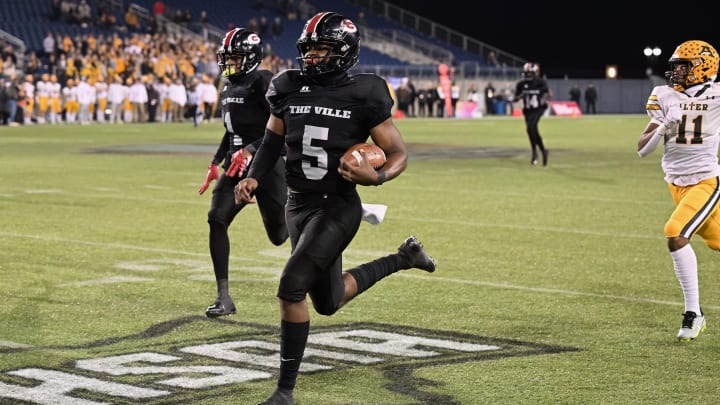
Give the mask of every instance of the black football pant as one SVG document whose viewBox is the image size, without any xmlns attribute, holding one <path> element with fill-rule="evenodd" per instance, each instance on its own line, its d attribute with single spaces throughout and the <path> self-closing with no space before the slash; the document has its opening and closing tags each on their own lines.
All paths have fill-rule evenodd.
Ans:
<svg viewBox="0 0 720 405">
<path fill-rule="evenodd" d="M 209 244 L 216 280 L 228 279 L 228 267 L 230 247 L 228 228 L 236 216 L 248 203 L 243 203 L 239 205 L 235 204 L 234 187 L 241 179 L 237 177 L 229 178 L 223 173 L 218 180 L 213 192 L 211 207 L 208 213 L 208 221 L 210 228 Z M 287 240 L 288 232 L 285 217 L 285 205 L 287 197 L 287 189 L 284 174 L 284 158 L 280 158 L 271 172 L 264 178 L 259 181 L 260 186 L 255 192 L 258 207 L 268 238 L 274 245 L 279 246 Z M 244 236 L 255 237 L 244 233 L 240 234 Z"/>
<path fill-rule="evenodd" d="M 361 201 L 356 191 L 343 194 L 302 193 L 288 192 L 287 216 L 288 226 L 292 247 L 292 253 L 282 273 L 277 296 L 287 301 L 296 302 L 302 301 L 309 294 L 316 311 L 323 315 L 330 315 L 337 311 L 344 294 L 344 283 L 342 275 L 342 253 L 352 240 L 359 229 L 362 215 Z"/>
<path fill-rule="evenodd" d="M 538 148 L 541 153 L 545 151 L 544 143 L 540 134 L 538 126 L 540 120 L 544 113 L 545 109 L 543 108 L 539 108 L 537 109 L 529 109 L 523 110 L 527 133 L 529 138 L 533 158 L 536 160 Z"/>
</svg>

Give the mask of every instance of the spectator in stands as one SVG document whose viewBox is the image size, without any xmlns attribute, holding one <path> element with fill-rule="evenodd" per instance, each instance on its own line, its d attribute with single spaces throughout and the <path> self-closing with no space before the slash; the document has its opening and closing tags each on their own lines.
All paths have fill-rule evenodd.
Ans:
<svg viewBox="0 0 720 405">
<path fill-rule="evenodd" d="M 192 22 L 193 18 L 191 10 L 188 8 L 186 8 L 183 13 L 183 18 L 182 22 L 183 22 L 185 26 L 189 26 Z"/>
<path fill-rule="evenodd" d="M 173 19 L 172 17 L 173 22 L 177 23 L 178 24 L 182 24 L 184 16 L 182 10 L 178 9 L 176 9 L 173 15 Z"/>
<path fill-rule="evenodd" d="M 298 10 L 297 3 L 293 0 L 287 0 L 285 8 L 285 14 L 289 22 L 290 21 L 294 21 L 298 19 L 298 15 L 299 11 Z"/>
<path fill-rule="evenodd" d="M 153 35 L 159 32 L 160 28 L 160 25 L 155 15 L 151 16 L 147 23 L 147 28 L 146 30 L 148 34 Z"/>
<path fill-rule="evenodd" d="M 81 0 L 76 10 L 77 21 L 83 28 L 87 28 L 91 24 L 92 20 L 92 7 L 88 4 L 86 0 Z"/>
<path fill-rule="evenodd" d="M 7 78 L 11 78 L 15 76 L 17 72 L 16 66 L 14 58 L 10 53 L 3 59 L 2 70 L 2 74 Z"/>
<path fill-rule="evenodd" d="M 43 43 L 43 49 L 45 60 L 51 55 L 56 53 L 56 42 L 55 37 L 52 32 L 48 31 L 46 36 L 43 40 L 42 45 Z"/>
<path fill-rule="evenodd" d="M 157 17 L 159 17 L 164 16 L 165 10 L 165 5 L 163 1 L 157 0 L 153 5 L 153 15 Z"/>
<path fill-rule="evenodd" d="M 491 81 L 488 81 L 484 89 L 485 115 L 495 115 L 494 106 L 494 102 L 496 95 L 496 90 Z"/>
<path fill-rule="evenodd" d="M 283 33 L 284 28 L 283 23 L 281 17 L 277 16 L 274 19 L 272 26 L 272 35 L 273 39 L 277 39 L 281 37 Z"/>
<path fill-rule="evenodd" d="M 208 27 L 209 19 L 206 11 L 202 10 L 199 17 L 199 21 L 201 29 L 201 33 L 203 38 L 203 40 L 207 41 L 208 39 Z"/>
<path fill-rule="evenodd" d="M 367 21 L 366 14 L 364 9 L 361 9 L 358 14 L 357 22 L 358 24 L 361 28 L 365 28 L 367 25 Z"/>
<path fill-rule="evenodd" d="M 77 4 L 72 0 L 63 0 L 61 3 L 61 18 L 65 23 L 70 24 L 76 24 L 76 12 Z"/>
<path fill-rule="evenodd" d="M 595 87 L 593 83 L 589 83 L 585 91 L 586 114 L 596 114 L 596 103 L 598 95 Z"/>
<path fill-rule="evenodd" d="M 133 31 L 137 31 L 141 28 L 139 18 L 137 14 L 132 7 L 128 7 L 124 18 L 125 24 L 128 30 Z"/>
<path fill-rule="evenodd" d="M 61 11 L 61 1 L 59 0 L 51 0 L 50 20 L 54 22 L 60 20 L 62 14 Z"/>
<path fill-rule="evenodd" d="M 491 50 L 488 54 L 487 61 L 488 65 L 495 67 L 499 67 L 501 65 L 494 50 Z"/>
<path fill-rule="evenodd" d="M 248 22 L 248 24 L 247 29 L 248 29 L 254 32 L 258 32 L 259 30 L 259 25 L 258 21 L 256 17 L 251 17 Z"/>
<path fill-rule="evenodd" d="M 569 91 L 570 100 L 576 103 L 579 108 L 580 106 L 581 94 L 581 90 L 578 84 L 574 84 Z"/>
<path fill-rule="evenodd" d="M 300 0 L 297 6 L 298 14 L 299 18 L 302 20 L 306 20 L 310 18 L 311 16 L 315 14 L 314 10 L 315 11 L 313 6 L 306 0 Z"/>
<path fill-rule="evenodd" d="M 56 32 L 55 35 L 55 44 L 56 48 L 55 53 L 56 57 L 66 53 L 64 47 L 64 39 L 62 35 L 58 32 Z"/>
<path fill-rule="evenodd" d="M 259 31 L 257 31 L 261 36 L 262 37 L 266 37 L 268 32 L 269 27 L 269 23 L 267 17 L 264 15 L 260 16 L 260 17 L 258 25 Z"/>
<path fill-rule="evenodd" d="M 106 9 L 99 9 L 98 12 L 98 18 L 101 24 L 105 29 L 109 29 L 115 26 L 117 20 L 114 14 L 110 10 Z"/>
</svg>

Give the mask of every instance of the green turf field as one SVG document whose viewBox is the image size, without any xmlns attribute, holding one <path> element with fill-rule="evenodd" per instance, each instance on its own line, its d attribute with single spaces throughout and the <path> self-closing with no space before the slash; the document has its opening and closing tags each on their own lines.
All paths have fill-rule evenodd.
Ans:
<svg viewBox="0 0 720 405">
<path fill-rule="evenodd" d="M 707 331 L 689 345 L 675 342 L 682 318 L 682 297 L 661 232 L 672 205 L 659 167 L 660 151 L 643 160 L 634 152 L 646 116 L 544 117 L 539 126 L 550 152 L 550 167 L 531 166 L 523 119 L 503 117 L 474 120 L 397 120 L 411 152 L 405 174 L 381 187 L 362 187 L 363 201 L 389 205 L 385 221 L 377 227 L 364 223 L 345 255 L 345 268 L 394 251 L 407 235 L 415 234 L 440 264 L 436 273 L 407 270 L 384 280 L 329 318 L 311 311 L 311 337 L 295 395 L 298 404 L 710 404 L 719 402 L 720 318 L 720 258 L 696 239 L 694 245 L 700 266 L 701 299 L 709 323 Z M 231 291 L 239 314 L 211 321 L 203 312 L 216 296 L 208 249 L 206 216 L 211 195 L 197 193 L 222 132 L 221 125 L 146 125 L 0 127 L 0 404 L 256 404 L 273 390 L 276 378 L 279 313 L 275 295 L 278 276 L 288 254 L 288 245 L 275 247 L 266 239 L 256 207 L 245 209 L 231 226 Z M 354 341 L 354 351 L 340 348 Z"/>
</svg>

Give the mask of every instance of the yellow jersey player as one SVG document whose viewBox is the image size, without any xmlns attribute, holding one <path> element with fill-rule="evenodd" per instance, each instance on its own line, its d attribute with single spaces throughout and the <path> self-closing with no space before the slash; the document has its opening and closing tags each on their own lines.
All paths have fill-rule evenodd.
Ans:
<svg viewBox="0 0 720 405">
<path fill-rule="evenodd" d="M 62 95 L 63 103 L 65 110 L 65 119 L 66 123 L 76 123 L 78 115 L 80 108 L 78 100 L 77 91 L 77 87 L 74 79 L 70 78 L 66 82 L 66 86 L 62 88 Z"/>
<path fill-rule="evenodd" d="M 57 124 L 61 123 L 62 117 L 62 113 L 63 107 L 61 98 L 62 94 L 62 88 L 60 84 L 56 75 L 50 75 L 50 81 L 48 85 L 48 92 L 50 105 L 50 109 L 49 120 L 51 124 Z"/>
<path fill-rule="evenodd" d="M 38 105 L 38 112 L 37 119 L 39 124 L 44 124 L 48 120 L 49 106 L 49 94 L 51 82 L 50 80 L 50 76 L 47 72 L 41 75 L 41 80 L 38 81 L 36 85 L 36 94 Z"/>
<path fill-rule="evenodd" d="M 25 76 L 25 80 L 22 84 L 23 91 L 25 95 L 25 107 L 23 120 L 25 125 L 31 124 L 34 110 L 35 102 L 35 88 L 34 79 L 32 73 Z"/>
<path fill-rule="evenodd" d="M 718 164 L 718 150 L 720 143 L 720 84 L 714 82 L 718 72 L 719 58 L 716 49 L 705 41 L 692 40 L 681 43 L 675 50 L 669 60 L 670 69 L 666 74 L 669 84 L 655 87 L 649 97 L 646 107 L 650 120 L 638 141 L 638 155 L 644 157 L 657 148 L 661 140 L 664 145 L 662 167 L 675 208 L 664 226 L 664 232 L 676 275 L 683 292 L 684 300 L 683 322 L 676 338 L 685 342 L 695 339 L 706 327 L 705 318 L 700 306 L 697 258 L 689 240 L 696 234 L 702 238 L 707 246 L 714 250 L 720 250 L 720 212 L 717 207 L 720 202 L 720 168 Z"/>
</svg>

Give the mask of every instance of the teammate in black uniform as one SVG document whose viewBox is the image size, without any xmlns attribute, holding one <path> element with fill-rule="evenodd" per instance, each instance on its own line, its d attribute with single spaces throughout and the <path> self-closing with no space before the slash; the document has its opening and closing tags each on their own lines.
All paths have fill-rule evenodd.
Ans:
<svg viewBox="0 0 720 405">
<path fill-rule="evenodd" d="M 217 317 L 236 313 L 236 309 L 228 290 L 228 274 L 230 247 L 228 228 L 235 217 L 249 201 L 236 205 L 233 192 L 235 186 L 245 174 L 245 170 L 261 142 L 270 109 L 265 96 L 272 74 L 269 70 L 257 70 L 262 58 L 262 45 L 260 37 L 252 31 L 242 28 L 237 28 L 227 32 L 217 52 L 218 63 L 222 73 L 227 80 L 220 94 L 220 99 L 225 132 L 207 172 L 206 180 L 198 192 L 203 194 L 212 180 L 219 179 L 213 191 L 211 207 L 208 213 L 210 251 L 217 285 L 217 299 L 205 311 L 207 317 Z M 273 161 L 268 163 L 269 169 L 261 187 L 255 193 L 256 199 L 268 237 L 274 245 L 280 245 L 286 241 L 288 236 L 284 213 L 286 198 L 286 186 L 284 176 L 284 160 L 279 154 Z M 218 165 L 224 161 L 224 175 L 218 176 Z"/>
<path fill-rule="evenodd" d="M 523 67 L 523 79 L 517 83 L 515 92 L 514 103 L 521 99 L 523 102 L 523 113 L 527 132 L 530 142 L 532 154 L 531 164 L 535 166 L 538 162 L 538 149 L 541 154 L 543 166 L 547 165 L 549 152 L 545 147 L 539 131 L 538 126 L 540 120 L 548 106 L 547 101 L 552 98 L 552 93 L 545 80 L 539 77 L 539 68 L 537 64 L 533 63 L 526 63 Z"/>
<path fill-rule="evenodd" d="M 381 279 L 401 269 L 417 268 L 430 272 L 436 269 L 435 261 L 426 254 L 421 243 L 413 236 L 406 239 L 395 253 L 342 272 L 342 254 L 357 232 L 361 220 L 362 208 L 356 185 L 379 185 L 400 175 L 407 166 L 407 151 L 403 140 L 391 117 L 392 100 L 385 80 L 373 74 L 348 75 L 347 70 L 357 63 L 359 50 L 359 34 L 357 26 L 344 16 L 331 12 L 320 12 L 308 20 L 297 42 L 300 70 L 290 70 L 277 74 L 272 81 L 267 94 L 272 109 L 265 135 L 247 178 L 242 180 L 235 188 L 236 202 L 248 202 L 286 143 L 287 149 L 286 178 L 289 191 L 286 213 L 292 246 L 292 253 L 282 273 L 277 294 L 281 309 L 280 373 L 277 388 L 263 404 L 293 404 L 292 393 L 309 334 L 309 313 L 306 295 L 310 295 L 315 310 L 322 315 L 332 315 L 341 307 Z M 360 167 L 354 168 L 339 159 L 350 146 L 366 141 L 369 137 L 386 152 L 387 161 L 381 170 L 374 170 L 365 158 Z"/>
</svg>

